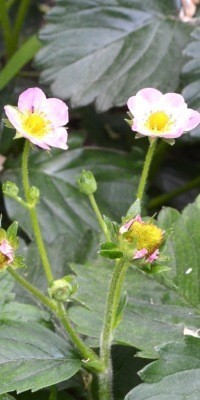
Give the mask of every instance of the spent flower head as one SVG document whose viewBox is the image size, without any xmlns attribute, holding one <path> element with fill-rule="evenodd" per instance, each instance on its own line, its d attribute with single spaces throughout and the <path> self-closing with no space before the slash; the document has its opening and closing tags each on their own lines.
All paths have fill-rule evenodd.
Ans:
<svg viewBox="0 0 200 400">
<path fill-rule="evenodd" d="M 47 99 L 44 93 L 41 89 L 35 87 L 33 88 L 29 88 L 20 95 L 18 101 L 18 107 L 7 105 L 4 108 L 9 121 L 12 127 L 16 129 L 16 138 L 23 137 L 27 139 L 34 144 L 44 149 L 48 150 L 52 147 L 60 148 L 64 150 L 68 148 L 67 143 L 67 132 L 65 126 L 68 121 L 68 108 L 63 101 L 55 98 L 51 98 Z"/>
<path fill-rule="evenodd" d="M 159 248 L 164 241 L 164 233 L 166 233 L 150 221 L 147 222 L 142 220 L 140 215 L 137 215 L 135 218 L 130 220 L 123 225 L 121 227 L 119 231 L 123 238 L 128 244 L 129 249 L 131 249 L 131 255 L 133 259 L 143 259 L 145 262 L 152 263 L 159 257 Z"/>
<path fill-rule="evenodd" d="M 137 92 L 135 96 L 130 97 L 127 104 L 133 118 L 130 122 L 132 130 L 138 133 L 136 137 L 148 136 L 154 138 L 160 137 L 169 142 L 174 142 L 174 138 L 180 137 L 184 133 L 193 129 L 200 123 L 200 113 L 187 107 L 183 97 L 179 94 L 173 93 L 162 94 L 159 90 L 152 88 L 146 88 Z"/>
</svg>

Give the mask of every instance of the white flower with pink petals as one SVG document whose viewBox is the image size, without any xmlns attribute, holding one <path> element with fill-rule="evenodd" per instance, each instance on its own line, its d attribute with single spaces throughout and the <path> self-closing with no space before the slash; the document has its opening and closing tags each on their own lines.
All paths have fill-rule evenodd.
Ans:
<svg viewBox="0 0 200 400">
<path fill-rule="evenodd" d="M 36 87 L 30 88 L 22 93 L 19 97 L 18 103 L 18 107 L 14 107 L 9 105 L 5 106 L 5 112 L 10 122 L 17 132 L 16 137 L 24 137 L 34 144 L 44 149 L 48 150 L 52 147 L 60 148 L 64 150 L 68 148 L 67 143 L 67 132 L 65 126 L 68 121 L 68 108 L 63 101 L 55 98 L 47 98 L 42 90 Z"/>
<path fill-rule="evenodd" d="M 141 90 L 134 96 L 130 97 L 127 104 L 133 118 L 131 128 L 138 133 L 136 137 L 148 136 L 154 138 L 164 138 L 164 140 L 170 139 L 172 143 L 174 138 L 178 138 L 184 133 L 193 129 L 200 123 L 200 113 L 187 107 L 183 97 L 179 94 L 173 93 L 162 94 L 159 90 L 152 88 L 146 88 Z"/>
<path fill-rule="evenodd" d="M 2 268 L 3 270 L 5 266 L 9 265 L 13 262 L 14 258 L 14 250 L 13 248 L 5 238 L 0 244 L 0 271 Z"/>
<path fill-rule="evenodd" d="M 119 232 L 129 244 L 131 246 L 133 245 L 134 249 L 132 254 L 132 258 L 136 260 L 137 259 L 143 259 L 147 262 L 152 263 L 159 257 L 159 248 L 164 240 L 164 231 L 163 231 L 151 222 L 143 221 L 140 215 L 137 215 L 135 218 L 130 220 L 120 227 Z"/>
</svg>

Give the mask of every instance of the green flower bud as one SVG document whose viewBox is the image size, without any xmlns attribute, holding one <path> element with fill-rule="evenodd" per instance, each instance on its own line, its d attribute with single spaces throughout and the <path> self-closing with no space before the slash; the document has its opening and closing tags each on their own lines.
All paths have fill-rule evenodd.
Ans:
<svg viewBox="0 0 200 400">
<path fill-rule="evenodd" d="M 3 183 L 2 189 L 3 187 L 3 193 L 9 196 L 13 197 L 17 197 L 18 195 L 19 189 L 16 185 L 16 184 L 10 181 L 5 181 L 7 182 Z"/>
<path fill-rule="evenodd" d="M 79 174 L 76 178 L 76 181 L 78 185 L 80 192 L 81 192 L 87 195 L 93 194 L 97 189 L 97 184 L 93 174 L 91 173 L 93 172 L 83 170 L 80 175 Z"/>
<path fill-rule="evenodd" d="M 34 186 L 31 186 L 29 192 L 29 196 L 30 198 L 33 202 L 34 203 L 36 204 L 38 201 L 40 196 L 40 192 L 38 188 Z"/>
<path fill-rule="evenodd" d="M 67 276 L 60 279 L 51 282 L 50 286 L 48 290 L 50 297 L 52 297 L 54 300 L 62 302 L 65 301 L 69 300 L 69 299 L 73 293 L 77 290 L 77 286 L 76 285 L 72 285 L 71 282 L 73 279 L 73 277 Z"/>
</svg>

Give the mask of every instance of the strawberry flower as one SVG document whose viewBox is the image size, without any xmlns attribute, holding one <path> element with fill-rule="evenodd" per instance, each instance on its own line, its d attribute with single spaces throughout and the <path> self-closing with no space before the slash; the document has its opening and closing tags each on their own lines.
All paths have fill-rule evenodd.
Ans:
<svg viewBox="0 0 200 400">
<path fill-rule="evenodd" d="M 130 97 L 127 104 L 133 118 L 131 125 L 132 130 L 138 132 L 137 137 L 148 136 L 154 138 L 163 138 L 172 142 L 174 138 L 180 137 L 183 133 L 191 130 L 197 126 L 200 122 L 200 113 L 187 107 L 183 97 L 179 94 L 173 93 L 162 94 L 159 90 L 152 88 L 146 88 L 141 90 L 134 96 Z"/>
<path fill-rule="evenodd" d="M 6 266 L 11 264 L 13 262 L 14 258 L 14 249 L 6 239 L 4 239 L 0 244 L 0 270 L 3 270 Z"/>
<path fill-rule="evenodd" d="M 41 148 L 49 150 L 52 147 L 60 148 L 66 150 L 68 147 L 66 143 L 67 141 L 67 132 L 64 126 L 68 121 L 68 108 L 64 102 L 55 98 L 51 98 L 47 99 L 44 93 L 41 89 L 34 87 L 35 88 L 30 88 L 25 91 L 19 96 L 18 107 L 15 107 L 8 105 L 4 107 L 8 119 L 17 132 L 16 138 L 23 137 Z"/>
<path fill-rule="evenodd" d="M 140 215 L 138 215 L 133 219 L 132 219 L 121 226 L 119 232 L 123 237 L 129 244 L 129 246 L 133 248 L 132 259 L 144 259 L 145 262 L 152 263 L 159 257 L 159 248 L 164 240 L 164 232 L 154 224 L 150 222 L 143 221 Z"/>
</svg>

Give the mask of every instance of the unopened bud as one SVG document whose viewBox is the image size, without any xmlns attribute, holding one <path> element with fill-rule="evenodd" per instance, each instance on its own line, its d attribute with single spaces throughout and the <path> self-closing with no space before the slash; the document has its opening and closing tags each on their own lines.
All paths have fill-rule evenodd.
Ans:
<svg viewBox="0 0 200 400">
<path fill-rule="evenodd" d="M 7 182 L 3 183 L 2 189 L 3 187 L 3 193 L 9 196 L 13 197 L 17 197 L 19 190 L 19 189 L 16 185 L 16 184 L 10 181 L 5 181 Z"/>
<path fill-rule="evenodd" d="M 62 278 L 51 282 L 50 286 L 48 290 L 50 297 L 57 301 L 61 301 L 61 302 L 69 300 L 69 299 L 73 293 L 77 290 L 77 286 L 76 285 L 72 285 L 71 282 L 74 279 L 71 277 L 64 277 Z"/>
<path fill-rule="evenodd" d="M 80 192 L 81 192 L 87 195 L 93 194 L 97 189 L 97 184 L 95 179 L 94 176 L 91 171 L 87 171 L 83 170 L 81 173 L 81 174 L 76 177 L 76 181 L 78 185 Z"/>
<path fill-rule="evenodd" d="M 31 199 L 32 200 L 35 202 L 37 202 L 38 201 L 40 196 L 40 192 L 38 188 L 34 186 L 31 186 L 29 192 L 29 196 Z"/>
</svg>

